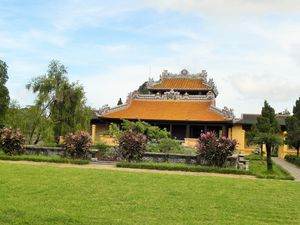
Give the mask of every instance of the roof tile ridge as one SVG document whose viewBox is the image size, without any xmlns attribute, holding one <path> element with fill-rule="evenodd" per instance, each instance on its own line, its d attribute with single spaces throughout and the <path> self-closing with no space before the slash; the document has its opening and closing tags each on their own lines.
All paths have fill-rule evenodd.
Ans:
<svg viewBox="0 0 300 225">
<path fill-rule="evenodd" d="M 210 110 L 214 112 L 219 114 L 219 115 L 223 116 L 224 119 L 229 120 L 234 120 L 234 116 L 232 112 L 230 112 L 232 111 L 228 112 L 228 108 L 226 107 L 225 106 L 223 110 L 213 105 L 210 105 Z"/>
<path fill-rule="evenodd" d="M 98 117 L 103 116 L 109 115 L 109 114 L 123 110 L 129 108 L 129 107 L 131 104 L 131 102 L 118 106 L 115 106 L 111 108 L 109 107 L 105 109 L 102 112 L 100 108 L 99 113 L 96 113 L 96 114 Z"/>
</svg>

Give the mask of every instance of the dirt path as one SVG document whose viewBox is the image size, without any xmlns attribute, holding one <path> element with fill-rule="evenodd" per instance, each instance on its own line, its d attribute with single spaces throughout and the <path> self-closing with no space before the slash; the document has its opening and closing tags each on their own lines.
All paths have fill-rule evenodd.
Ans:
<svg viewBox="0 0 300 225">
<path fill-rule="evenodd" d="M 257 179 L 253 176 L 247 175 L 221 174 L 217 173 L 193 172 L 175 171 L 158 170 L 140 169 L 122 168 L 116 167 L 116 165 L 112 163 L 93 163 L 85 165 L 66 164 L 56 163 L 39 162 L 21 161 L 14 161 L 0 160 L 0 163 L 5 164 L 3 163 L 13 164 L 34 165 L 41 165 L 46 166 L 44 165 L 63 168 L 70 168 L 91 169 L 109 170 L 122 171 L 134 172 L 145 173 L 167 174 L 187 175 L 198 176 L 206 176 L 234 178 L 245 179 Z"/>
</svg>

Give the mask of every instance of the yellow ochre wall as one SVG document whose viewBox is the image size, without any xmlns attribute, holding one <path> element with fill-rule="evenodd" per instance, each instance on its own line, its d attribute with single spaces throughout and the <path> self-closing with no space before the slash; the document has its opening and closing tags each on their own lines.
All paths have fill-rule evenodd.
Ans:
<svg viewBox="0 0 300 225">
<path fill-rule="evenodd" d="M 235 139 L 238 142 L 237 149 L 240 153 L 249 154 L 255 151 L 256 146 L 248 146 L 247 147 L 245 134 L 246 134 L 245 130 L 243 130 L 242 125 L 235 125 L 230 129 L 229 130 L 229 136 L 231 139 Z M 284 159 L 285 155 L 290 154 L 296 154 L 296 150 L 291 148 L 290 149 L 288 145 L 282 145 L 278 147 L 278 157 Z M 278 134 L 280 138 L 284 139 L 285 135 L 285 132 L 280 132 L 282 133 Z M 264 144 L 263 148 L 263 152 L 266 153 L 266 149 Z"/>
<path fill-rule="evenodd" d="M 231 139 L 235 139 L 237 142 L 237 148 L 240 153 L 249 154 L 255 150 L 255 147 L 249 147 L 246 145 L 245 130 L 243 130 L 242 125 L 234 125 L 233 127 L 229 129 L 229 135 L 228 135 Z"/>
</svg>

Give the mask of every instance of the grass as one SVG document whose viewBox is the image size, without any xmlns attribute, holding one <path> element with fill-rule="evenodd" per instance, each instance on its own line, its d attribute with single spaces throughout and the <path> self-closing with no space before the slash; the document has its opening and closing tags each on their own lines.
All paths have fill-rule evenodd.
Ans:
<svg viewBox="0 0 300 225">
<path fill-rule="evenodd" d="M 58 156 L 56 157 L 47 156 L 35 155 L 6 155 L 2 153 L 2 155 L 0 152 L 0 160 L 4 160 L 23 161 L 27 161 L 42 162 L 57 163 L 61 163 L 80 164 L 88 164 L 89 162 L 89 160 L 72 159 L 68 158 L 63 158 Z"/>
<path fill-rule="evenodd" d="M 182 164 L 170 163 L 163 163 L 143 162 L 136 162 L 132 163 L 123 161 L 125 162 L 120 162 L 116 164 L 117 167 L 132 168 L 146 169 L 167 170 L 179 171 L 200 172 L 220 173 L 227 174 L 236 174 L 250 175 L 252 174 L 248 171 L 244 170 L 240 170 L 232 167 L 224 168 L 213 167 L 205 166 L 199 166 Z"/>
<path fill-rule="evenodd" d="M 246 156 L 246 159 L 249 160 L 250 164 L 249 171 L 258 178 L 273 179 L 289 180 L 293 180 L 294 178 L 291 174 L 280 166 L 276 164 L 273 161 L 273 171 L 268 171 L 267 168 L 267 164 L 265 158 L 258 155 L 253 155 Z"/>
<path fill-rule="evenodd" d="M 26 224 L 35 225 L 88 224 L 86 225 L 107 224 L 129 225 L 136 224 L 159 224 L 169 225 L 184 224 L 188 225 L 201 224 L 300 224 L 300 216 L 298 212 L 300 206 L 300 183 L 287 181 L 237 179 L 218 177 L 206 177 L 126 172 L 88 169 L 62 168 L 47 166 L 11 164 L 0 162 L 0 225 L 22 225 Z"/>
<path fill-rule="evenodd" d="M 202 166 L 188 165 L 184 164 L 166 163 L 139 162 L 132 162 L 134 163 L 126 162 L 122 162 L 116 163 L 117 167 L 131 168 L 146 169 L 166 170 L 177 171 L 201 172 L 229 174 L 252 175 L 258 178 L 272 179 L 287 180 L 292 180 L 295 178 L 291 174 L 278 165 L 273 162 L 273 171 L 271 172 L 267 170 L 267 165 L 265 160 L 259 156 L 254 155 L 250 155 L 245 158 L 250 161 L 250 167 L 249 171 L 238 169 L 231 167 L 225 168 Z"/>
</svg>

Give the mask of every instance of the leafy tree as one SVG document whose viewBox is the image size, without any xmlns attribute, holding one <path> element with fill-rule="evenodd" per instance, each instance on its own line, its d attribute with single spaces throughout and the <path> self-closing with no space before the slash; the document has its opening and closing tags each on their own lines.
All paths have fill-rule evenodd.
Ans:
<svg viewBox="0 0 300 225">
<path fill-rule="evenodd" d="M 256 124 L 255 125 L 254 123 L 249 131 L 246 131 L 246 136 L 247 144 L 249 145 L 256 144 L 255 140 L 256 136 L 256 135 L 258 131 Z M 260 148 L 260 153 L 262 157 L 263 155 L 263 146 L 261 143 Z"/>
<path fill-rule="evenodd" d="M 87 129 L 92 113 L 91 109 L 85 106 L 86 100 L 84 93 L 83 87 L 77 83 L 70 83 L 66 75 L 68 74 L 66 67 L 57 60 L 52 60 L 49 65 L 48 70 L 46 74 L 35 78 L 26 86 L 28 90 L 32 90 L 37 96 L 35 102 L 35 106 L 38 112 L 37 119 L 44 116 L 52 121 L 53 125 L 53 130 L 56 143 L 59 143 L 59 137 L 64 135 L 70 132 L 74 132 Z M 38 126 L 39 122 L 38 120 L 34 125 L 34 129 Z"/>
<path fill-rule="evenodd" d="M 267 158 L 267 167 L 269 171 L 272 170 L 271 149 L 281 144 L 282 142 L 278 135 L 280 131 L 280 127 L 277 120 L 276 119 L 275 114 L 275 110 L 269 105 L 267 101 L 264 102 L 264 106 L 262 109 L 261 114 L 257 119 L 256 127 L 257 129 L 254 134 L 253 143 L 261 145 L 265 144 L 266 146 Z"/>
<path fill-rule="evenodd" d="M 147 86 L 147 82 L 144 82 L 140 87 L 139 85 L 138 92 L 140 94 L 148 94 L 149 92 Z"/>
<path fill-rule="evenodd" d="M 293 108 L 293 114 L 292 116 L 287 118 L 286 121 L 287 130 L 286 143 L 290 146 L 294 147 L 297 151 L 297 157 L 299 157 L 300 141 L 300 97 L 296 102 L 295 106 Z"/>
<path fill-rule="evenodd" d="M 30 144 L 36 144 L 41 142 L 49 144 L 54 142 L 53 133 L 53 126 L 52 122 L 45 113 L 41 114 L 41 109 L 35 106 L 28 106 L 23 108 L 15 101 L 11 101 L 10 105 L 7 111 L 5 119 L 6 123 L 6 126 L 15 129 L 19 128 L 24 135 L 27 143 Z"/>
<path fill-rule="evenodd" d="M 118 101 L 117 105 L 120 106 L 118 105 L 123 105 L 123 104 L 121 97 Z"/>
<path fill-rule="evenodd" d="M 144 134 L 150 142 L 155 142 L 161 139 L 170 137 L 170 133 L 165 129 L 160 129 L 160 128 L 156 126 L 152 126 L 148 123 L 144 121 L 141 121 L 139 120 L 135 122 L 127 120 L 123 120 L 122 124 L 122 129 L 126 131 L 131 130 L 135 132 Z"/>
<path fill-rule="evenodd" d="M 0 126 L 3 122 L 4 124 L 4 117 L 8 108 L 10 99 L 9 96 L 9 92 L 6 86 L 5 85 L 8 79 L 8 75 L 7 70 L 8 66 L 7 65 L 4 61 L 0 60 Z"/>
</svg>

